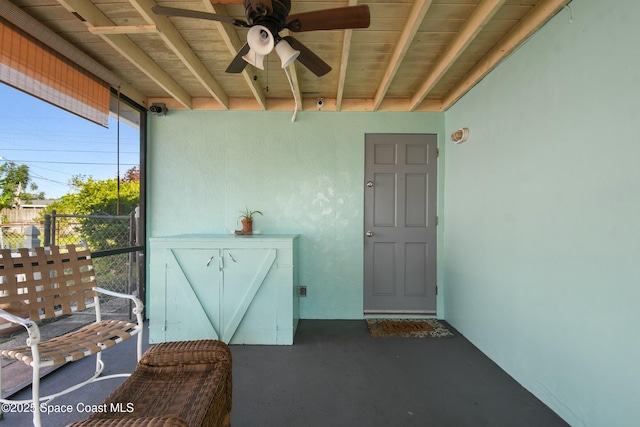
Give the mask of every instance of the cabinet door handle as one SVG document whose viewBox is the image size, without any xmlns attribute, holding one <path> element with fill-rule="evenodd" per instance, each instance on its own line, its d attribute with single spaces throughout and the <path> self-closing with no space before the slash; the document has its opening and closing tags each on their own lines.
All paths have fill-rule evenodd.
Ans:
<svg viewBox="0 0 640 427">
<path fill-rule="evenodd" d="M 230 253 L 228 253 L 228 257 L 232 260 L 231 261 L 235 263 L 236 261 Z"/>
<path fill-rule="evenodd" d="M 207 260 L 206 266 L 209 266 L 212 261 L 213 260 L 215 256 L 211 256 L 208 261 Z"/>
</svg>

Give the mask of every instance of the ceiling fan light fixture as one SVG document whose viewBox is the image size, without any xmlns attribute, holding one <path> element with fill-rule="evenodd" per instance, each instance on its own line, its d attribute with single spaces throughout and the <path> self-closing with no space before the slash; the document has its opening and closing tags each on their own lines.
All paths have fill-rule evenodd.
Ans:
<svg viewBox="0 0 640 427">
<path fill-rule="evenodd" d="M 276 52 L 281 60 L 281 66 L 283 69 L 286 68 L 294 62 L 300 54 L 300 51 L 293 49 L 289 43 L 285 40 L 280 40 L 275 47 Z"/>
<path fill-rule="evenodd" d="M 275 43 L 274 38 L 272 34 L 269 29 L 264 26 L 260 25 L 254 25 L 249 29 L 247 36 L 247 42 L 252 50 L 257 54 L 265 56 L 269 54 L 273 50 Z"/>
<path fill-rule="evenodd" d="M 253 49 L 250 49 L 248 53 L 242 56 L 242 59 L 253 66 L 259 68 L 260 70 L 264 70 L 264 61 L 265 55 L 260 54 L 256 53 Z"/>
<path fill-rule="evenodd" d="M 370 27 L 370 11 L 368 5 L 359 5 L 333 8 L 290 14 L 292 1 L 288 0 L 234 0 L 233 3 L 242 3 L 245 8 L 246 21 L 227 16 L 193 10 L 155 6 L 151 9 L 158 15 L 176 16 L 209 20 L 227 23 L 243 28 L 248 28 L 247 41 L 237 53 L 225 71 L 229 73 L 241 73 L 248 63 L 263 70 L 264 58 L 275 48 L 281 60 L 282 67 L 287 74 L 290 65 L 296 60 L 319 78 L 331 71 L 331 67 L 301 42 L 288 35 L 282 37 L 278 34 L 285 29 L 295 33 L 323 30 L 334 30 L 366 28 Z"/>
</svg>

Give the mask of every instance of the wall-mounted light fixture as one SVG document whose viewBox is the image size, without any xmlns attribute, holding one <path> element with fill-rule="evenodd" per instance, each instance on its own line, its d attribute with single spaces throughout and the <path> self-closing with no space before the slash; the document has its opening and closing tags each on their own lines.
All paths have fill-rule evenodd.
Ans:
<svg viewBox="0 0 640 427">
<path fill-rule="evenodd" d="M 462 128 L 458 130 L 451 134 L 451 141 L 455 143 L 455 144 L 459 144 L 464 142 L 468 139 L 469 133 L 469 129 L 467 128 Z"/>
</svg>

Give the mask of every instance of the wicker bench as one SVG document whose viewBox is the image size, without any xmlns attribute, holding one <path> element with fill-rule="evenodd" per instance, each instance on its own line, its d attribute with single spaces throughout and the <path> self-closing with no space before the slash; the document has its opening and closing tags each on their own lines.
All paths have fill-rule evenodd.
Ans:
<svg viewBox="0 0 640 427">
<path fill-rule="evenodd" d="M 67 427 L 174 427 L 225 427 L 230 426 L 232 395 L 232 362 L 230 349 L 225 343 L 215 340 L 202 340 L 198 341 L 171 342 L 154 345 L 145 353 L 132 374 L 114 392 L 109 395 L 101 407 L 105 408 L 104 412 L 96 412 L 86 420 L 68 425 Z"/>
<path fill-rule="evenodd" d="M 28 336 L 24 345 L 0 351 L 0 356 L 21 361 L 32 368 L 32 400 L 18 402 L 0 398 L 1 403 L 33 403 L 33 424 L 37 427 L 41 426 L 40 405 L 32 402 L 47 403 L 56 397 L 75 390 L 91 382 L 130 374 L 100 376 L 104 368 L 100 352 L 137 335 L 137 360 L 141 358 L 142 344 L 142 302 L 134 296 L 113 292 L 97 287 L 90 251 L 82 246 L 67 245 L 15 250 L 0 249 L 0 319 L 5 319 L 0 329 L 19 325 L 26 329 Z M 93 376 L 59 392 L 45 396 L 40 396 L 40 369 L 79 360 L 89 355 L 96 355 L 96 370 Z M 95 321 L 79 329 L 49 340 L 42 340 L 37 322 L 84 311 L 93 308 L 95 315 Z M 100 294 L 126 298 L 134 303 L 135 323 L 119 320 L 102 320 L 100 310 Z M 2 372 L 0 368 L 0 386 Z"/>
</svg>

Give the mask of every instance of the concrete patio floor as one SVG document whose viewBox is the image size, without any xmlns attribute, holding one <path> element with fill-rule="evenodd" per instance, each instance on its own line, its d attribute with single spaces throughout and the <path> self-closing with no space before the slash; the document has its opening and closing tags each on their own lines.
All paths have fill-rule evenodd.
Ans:
<svg viewBox="0 0 640 427">
<path fill-rule="evenodd" d="M 293 346 L 232 345 L 233 365 L 233 398 L 232 423 L 233 427 L 313 427 L 318 426 L 373 427 L 421 426 L 450 427 L 567 427 L 566 423 L 491 361 L 459 333 L 453 338 L 371 338 L 364 320 L 301 320 Z M 125 379 L 112 379 L 91 384 L 52 402 L 52 414 L 43 415 L 43 424 L 48 427 L 58 427 L 90 416 L 91 405 L 98 405 Z M 90 376 L 94 369 L 94 358 L 87 358 L 57 369 L 42 380 L 43 393 L 65 386 L 80 378 Z M 129 372 L 135 368 L 135 340 L 131 340 L 104 352 L 105 374 Z M 31 426 L 31 413 L 10 412 L 5 414 L 0 426 L 23 427 Z M 27 399 L 31 393 L 28 386 L 14 397 Z M 70 412 L 56 412 L 62 407 L 71 407 Z"/>
</svg>

